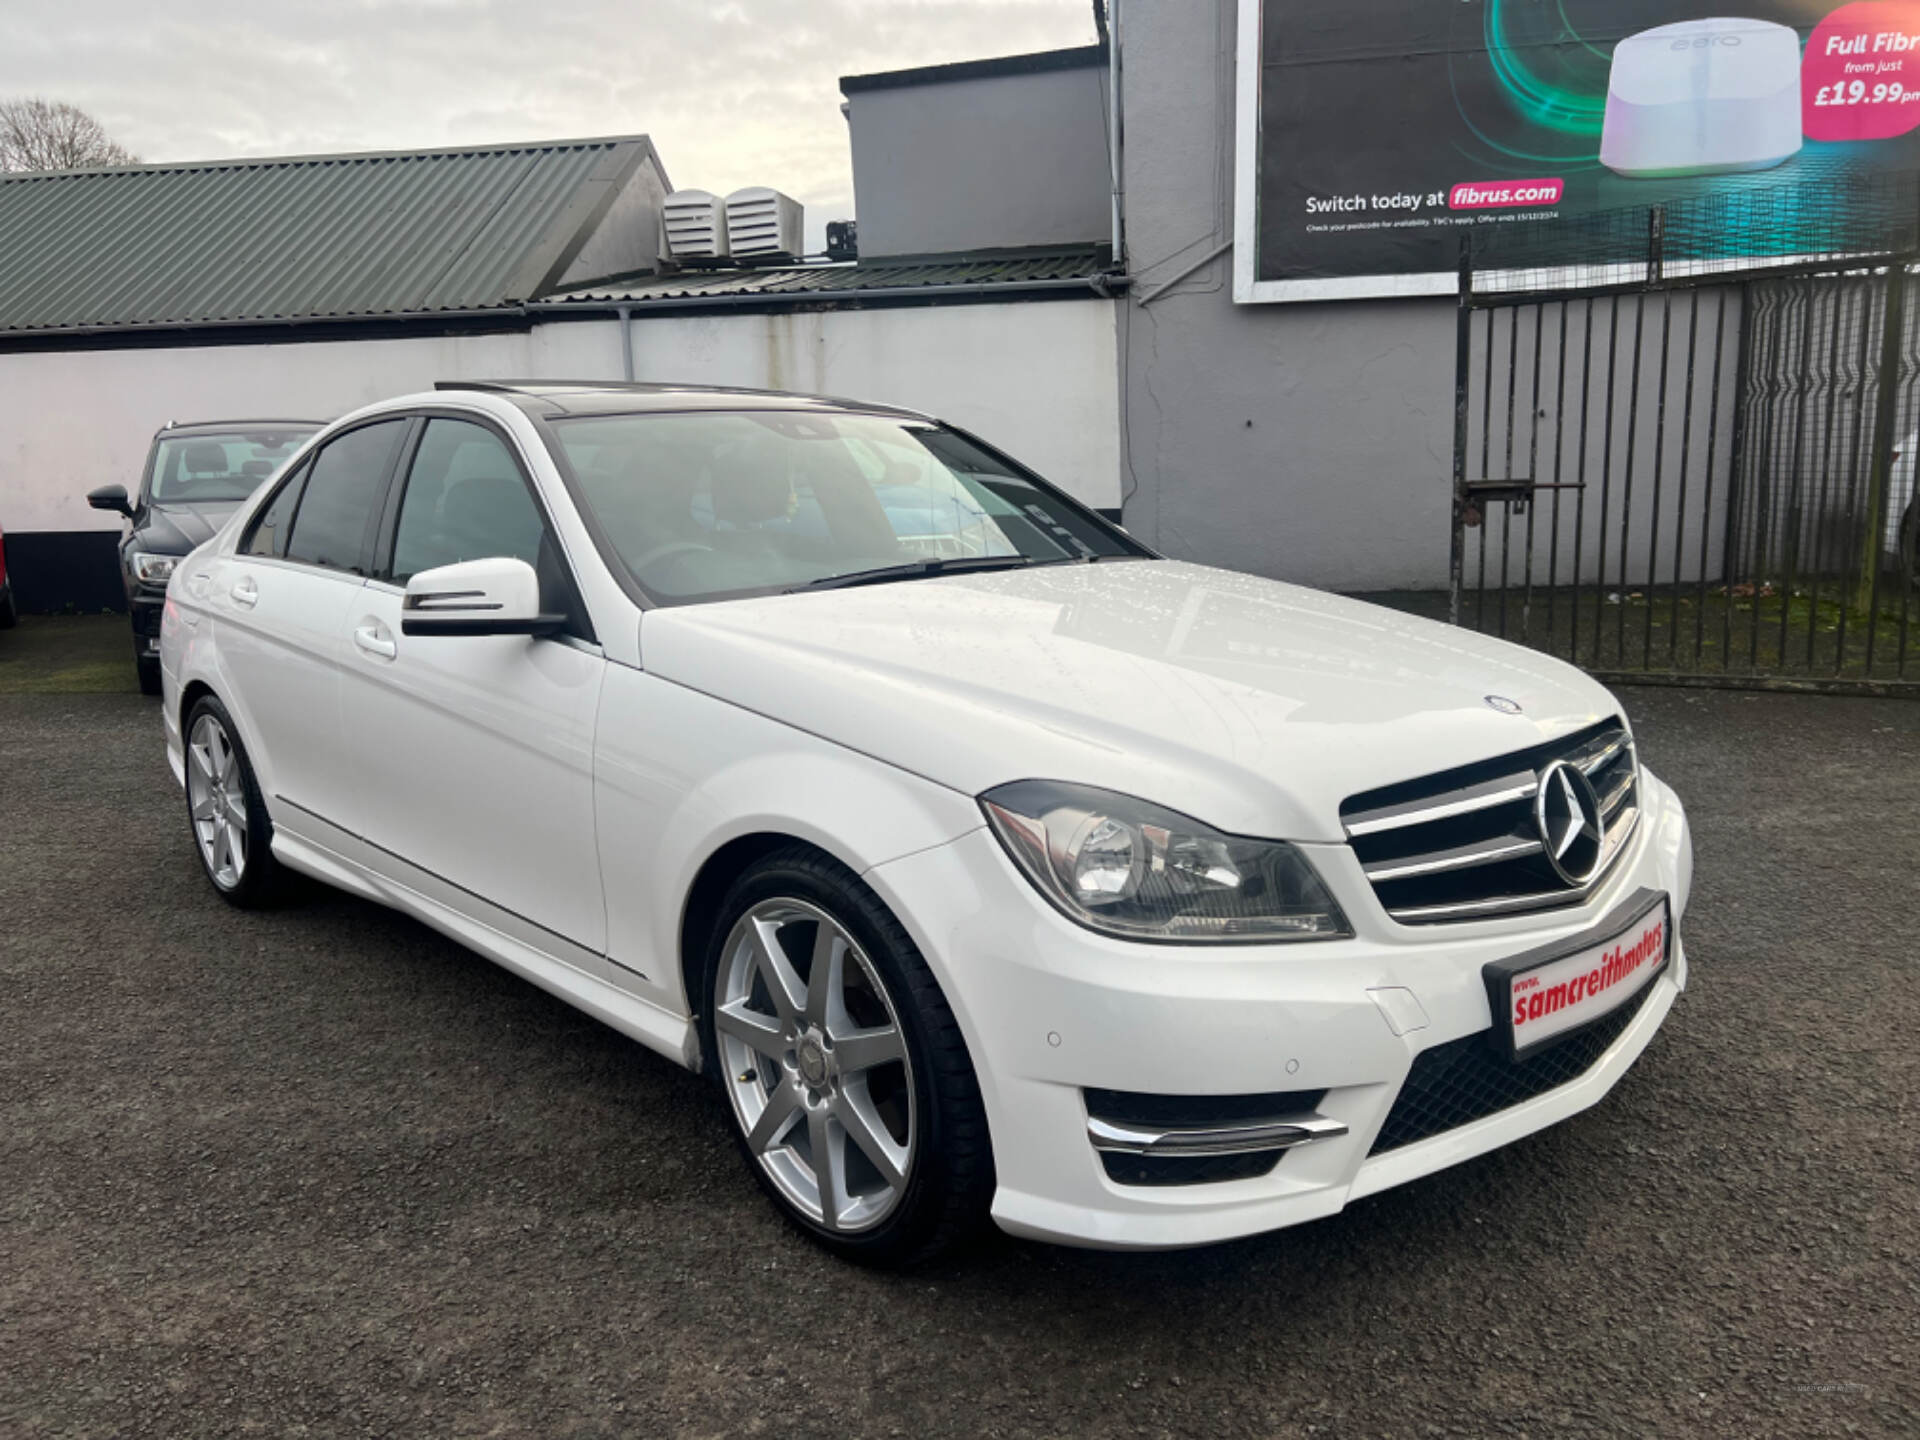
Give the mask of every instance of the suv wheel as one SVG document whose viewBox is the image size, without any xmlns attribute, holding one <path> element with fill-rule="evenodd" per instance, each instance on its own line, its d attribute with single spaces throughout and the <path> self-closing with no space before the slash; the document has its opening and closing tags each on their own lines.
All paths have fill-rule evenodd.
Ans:
<svg viewBox="0 0 1920 1440">
<path fill-rule="evenodd" d="M 269 899 L 278 886 L 281 871 L 271 851 L 272 827 L 258 784 L 229 713 L 213 696 L 202 696 L 191 709 L 186 720 L 186 794 L 190 828 L 204 872 L 221 897 L 239 908 L 251 908 Z"/>
<path fill-rule="evenodd" d="M 830 1249 L 866 1263 L 902 1266 L 930 1258 L 967 1236 L 984 1217 L 994 1188 L 991 1150 L 978 1085 L 957 1024 L 926 963 L 897 919 L 851 872 L 810 848 L 796 846 L 763 858 L 737 879 L 724 903 L 705 957 L 704 1054 L 730 1104 L 736 1137 L 758 1181 L 788 1218 Z"/>
</svg>

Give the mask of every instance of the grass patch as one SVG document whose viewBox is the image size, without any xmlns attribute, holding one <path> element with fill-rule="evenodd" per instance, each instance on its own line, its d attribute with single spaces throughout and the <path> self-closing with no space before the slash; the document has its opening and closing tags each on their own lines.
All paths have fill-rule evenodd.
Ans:
<svg viewBox="0 0 1920 1440">
<path fill-rule="evenodd" d="M 1871 613 L 1834 581 L 1798 587 L 1785 594 L 1768 585 L 1654 587 L 1621 591 L 1616 586 L 1548 587 L 1466 590 L 1462 597 L 1460 622 L 1467 627 L 1532 646 L 1590 669 L 1654 674 L 1887 681 L 1920 679 L 1920 595 L 1891 577 L 1882 583 L 1877 613 Z M 1362 596 L 1437 620 L 1447 618 L 1447 597 L 1443 591 Z"/>
<path fill-rule="evenodd" d="M 78 616 L 23 615 L 15 629 L 0 632 L 0 695 L 138 693 L 129 619 L 122 613 Z"/>
</svg>

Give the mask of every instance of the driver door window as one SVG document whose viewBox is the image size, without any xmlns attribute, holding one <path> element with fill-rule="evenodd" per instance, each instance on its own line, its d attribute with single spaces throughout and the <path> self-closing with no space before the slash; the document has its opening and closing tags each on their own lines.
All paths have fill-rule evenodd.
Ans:
<svg viewBox="0 0 1920 1440">
<path fill-rule="evenodd" d="M 393 582 L 402 586 L 413 574 L 462 561 L 503 556 L 521 559 L 541 571 L 546 527 L 510 450 L 497 434 L 483 426 L 460 420 L 433 418 L 428 421 L 411 467 L 395 533 L 390 571 Z"/>
</svg>

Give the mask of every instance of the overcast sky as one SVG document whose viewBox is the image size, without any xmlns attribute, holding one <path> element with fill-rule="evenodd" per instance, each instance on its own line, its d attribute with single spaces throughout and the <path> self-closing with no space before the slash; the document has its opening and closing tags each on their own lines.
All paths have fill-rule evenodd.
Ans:
<svg viewBox="0 0 1920 1440">
<path fill-rule="evenodd" d="M 725 192 L 746 184 L 772 184 L 807 204 L 809 243 L 818 245 L 825 220 L 853 213 L 851 174 L 838 76 L 1092 43 L 1092 0 L 0 0 L 0 98 L 35 95 L 79 105 L 145 161 L 424 147 L 643 132 L 652 135 L 675 186 Z"/>
</svg>

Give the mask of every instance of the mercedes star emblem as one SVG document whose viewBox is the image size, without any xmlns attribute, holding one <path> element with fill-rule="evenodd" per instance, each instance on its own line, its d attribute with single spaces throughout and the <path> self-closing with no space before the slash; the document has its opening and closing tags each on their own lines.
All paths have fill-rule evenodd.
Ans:
<svg viewBox="0 0 1920 1440">
<path fill-rule="evenodd" d="M 1583 887 L 1599 872 L 1604 848 L 1604 830 L 1597 796 L 1583 772 L 1565 761 L 1555 761 L 1540 773 L 1535 806 L 1535 820 L 1548 862 L 1568 886 Z"/>
</svg>

